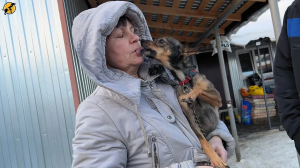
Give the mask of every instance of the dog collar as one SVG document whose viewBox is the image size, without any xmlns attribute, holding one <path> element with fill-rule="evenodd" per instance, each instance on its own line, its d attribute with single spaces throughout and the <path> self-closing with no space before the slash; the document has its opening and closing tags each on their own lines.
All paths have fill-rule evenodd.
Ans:
<svg viewBox="0 0 300 168">
<path fill-rule="evenodd" d="M 184 81 L 180 82 L 179 81 L 179 85 L 184 85 L 188 84 L 189 81 L 195 76 L 196 72 L 194 69 L 191 69 L 189 72 L 189 74 Z"/>
</svg>

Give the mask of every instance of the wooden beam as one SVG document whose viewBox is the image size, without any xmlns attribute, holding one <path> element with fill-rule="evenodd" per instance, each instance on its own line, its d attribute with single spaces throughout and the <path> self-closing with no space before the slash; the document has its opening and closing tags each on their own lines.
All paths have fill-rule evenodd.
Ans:
<svg viewBox="0 0 300 168">
<path fill-rule="evenodd" d="M 210 19 L 205 18 L 200 22 L 199 27 L 202 27 L 208 29 L 208 27 L 204 27 L 207 23 L 209 20 Z"/>
<path fill-rule="evenodd" d="M 192 26 L 180 24 L 164 23 L 158 22 L 154 22 L 150 21 L 152 22 L 147 22 L 149 27 L 160 28 L 166 29 L 181 30 L 186 31 L 201 32 L 205 32 L 208 27 Z M 224 34 L 225 32 L 225 30 L 224 29 L 220 29 L 220 34 Z"/>
<path fill-rule="evenodd" d="M 216 1 L 216 2 L 210 11 L 214 12 L 218 12 L 218 9 L 222 6 L 225 1 L 226 0 L 220 0 Z"/>
<path fill-rule="evenodd" d="M 193 5 L 195 0 L 188 0 L 185 6 L 185 9 L 191 10 L 191 9 Z"/>
<path fill-rule="evenodd" d="M 179 31 L 177 30 L 176 29 L 173 33 L 173 35 L 177 35 Z M 168 31 L 167 30 L 167 32 L 168 32 Z"/>
<path fill-rule="evenodd" d="M 251 2 L 247 1 L 236 13 L 241 14 L 245 11 L 256 2 L 251 1 L 253 2 Z"/>
<path fill-rule="evenodd" d="M 180 16 L 180 17 L 177 24 L 184 25 L 185 19 L 186 21 L 186 17 L 184 16 Z"/>
<path fill-rule="evenodd" d="M 153 0 L 147 0 L 146 4 L 149 5 L 153 5 Z"/>
<path fill-rule="evenodd" d="M 152 21 L 152 12 L 150 13 L 151 12 L 147 12 L 146 15 L 146 21 L 148 22 Z M 153 4 L 153 0 L 146 0 L 146 4 L 149 5 L 151 5 L 152 6 Z M 136 0 L 136 1 L 137 1 L 138 0 Z"/>
<path fill-rule="evenodd" d="M 165 7 L 166 5 L 166 1 L 168 0 L 160 0 L 160 2 L 159 6 L 161 6 Z"/>
<path fill-rule="evenodd" d="M 180 1 L 181 0 L 177 0 L 173 1 L 172 7 L 173 9 L 177 9 L 179 7 Z"/>
<path fill-rule="evenodd" d="M 169 24 L 173 24 L 172 23 L 174 19 L 174 16 L 173 15 L 169 15 L 167 23 Z"/>
<path fill-rule="evenodd" d="M 226 21 L 220 28 L 219 30 L 224 29 L 230 24 L 233 22 L 231 21 Z"/>
<path fill-rule="evenodd" d="M 185 31 L 185 33 L 184 31 L 182 35 L 184 36 L 187 36 L 189 32 L 190 31 Z M 194 33 L 192 33 L 190 37 L 193 36 Z"/>
<path fill-rule="evenodd" d="M 138 8 L 142 10 L 143 12 L 148 13 L 150 12 L 151 13 L 155 11 L 155 13 L 160 14 L 175 15 L 186 16 L 195 17 L 210 18 L 217 19 L 219 14 L 218 12 L 202 11 L 185 9 L 175 8 L 166 7 L 149 5 L 137 4 L 136 4 Z M 228 20 L 237 21 L 241 21 L 241 15 L 239 14 L 233 14 L 226 19 Z"/>
<path fill-rule="evenodd" d="M 197 20 L 199 18 L 193 17 L 192 18 L 189 23 L 188 25 L 191 26 L 193 26 Z"/>
<path fill-rule="evenodd" d="M 166 5 L 166 1 L 168 0 L 161 0 L 158 2 L 160 2 L 159 6 L 165 7 Z M 157 22 L 162 22 L 163 16 L 163 14 L 158 14 Z"/>
<path fill-rule="evenodd" d="M 184 36 L 180 36 L 173 34 L 174 35 L 169 35 L 168 32 L 163 33 L 165 34 L 155 33 L 151 33 L 151 36 L 154 38 L 159 38 L 165 36 L 169 36 L 174 38 L 178 40 L 179 41 L 194 42 L 197 40 L 196 36 L 190 36 L 192 37 Z M 205 43 L 210 43 L 210 39 L 206 39 L 202 42 Z"/>
<path fill-rule="evenodd" d="M 163 14 L 158 14 L 157 21 L 158 22 L 162 22 L 163 16 Z"/>
<path fill-rule="evenodd" d="M 205 8 L 210 1 L 211 0 L 203 0 L 200 5 L 198 9 L 200 11 L 204 11 Z"/>
<path fill-rule="evenodd" d="M 146 13 L 146 19 L 147 23 L 152 21 L 152 13 Z"/>
</svg>

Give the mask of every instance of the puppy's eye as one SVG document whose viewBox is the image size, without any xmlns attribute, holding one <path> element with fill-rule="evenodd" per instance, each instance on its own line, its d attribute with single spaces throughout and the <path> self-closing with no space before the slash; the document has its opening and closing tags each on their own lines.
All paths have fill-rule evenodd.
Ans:
<svg viewBox="0 0 300 168">
<path fill-rule="evenodd" d="M 163 44 L 164 42 L 163 38 L 162 40 L 161 38 L 159 41 L 160 44 Z"/>
</svg>

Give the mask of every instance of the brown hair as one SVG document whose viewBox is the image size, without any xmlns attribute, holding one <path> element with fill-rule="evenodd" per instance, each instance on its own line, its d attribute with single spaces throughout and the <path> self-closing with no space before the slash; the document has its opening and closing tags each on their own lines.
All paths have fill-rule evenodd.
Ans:
<svg viewBox="0 0 300 168">
<path fill-rule="evenodd" d="M 121 17 L 120 18 L 116 26 L 117 28 L 121 26 L 127 26 L 127 21 L 131 23 L 132 25 L 132 21 L 126 16 L 124 15 Z"/>
</svg>

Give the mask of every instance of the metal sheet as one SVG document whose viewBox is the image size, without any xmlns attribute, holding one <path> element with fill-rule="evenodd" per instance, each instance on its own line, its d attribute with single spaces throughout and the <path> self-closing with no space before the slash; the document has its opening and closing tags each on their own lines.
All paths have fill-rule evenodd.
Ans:
<svg viewBox="0 0 300 168">
<path fill-rule="evenodd" d="M 89 79 L 85 74 L 81 68 L 78 60 L 75 48 L 74 49 L 72 38 L 70 38 L 70 42 L 72 51 L 73 60 L 76 73 L 76 77 L 78 88 L 80 99 L 80 101 L 82 101 L 92 93 L 96 87 L 96 84 Z M 80 0 L 64 0 L 66 17 L 67 19 L 67 24 L 69 33 L 69 37 L 72 37 L 71 31 L 72 29 L 72 23 L 74 18 L 82 11 L 87 9 L 88 8 L 84 1 Z"/>
<path fill-rule="evenodd" d="M 235 52 L 234 48 L 232 48 L 232 52 L 227 52 L 228 65 L 229 67 L 231 79 L 232 87 L 234 88 L 233 91 L 236 104 L 237 111 L 240 115 L 241 111 L 241 106 L 240 108 L 242 98 L 240 92 L 240 88 L 247 85 L 244 85 L 244 83 L 243 79 L 240 79 L 238 67 L 236 55 L 234 54 Z"/>
<path fill-rule="evenodd" d="M 16 12 L 11 15 L 0 14 L 0 124 L 0 167 L 11 168 L 38 168 L 45 167 L 49 168 L 66 167 L 70 167 L 72 160 L 72 150 L 71 141 L 74 136 L 75 116 L 75 111 L 73 102 L 73 98 L 69 75 L 58 7 L 57 0 L 44 1 L 36 0 L 30 0 L 26 1 L 16 0 Z M 78 1 L 77 6 L 77 12 L 84 10 L 84 5 Z M 0 0 L 0 6 L 4 5 L 6 1 Z"/>
</svg>

